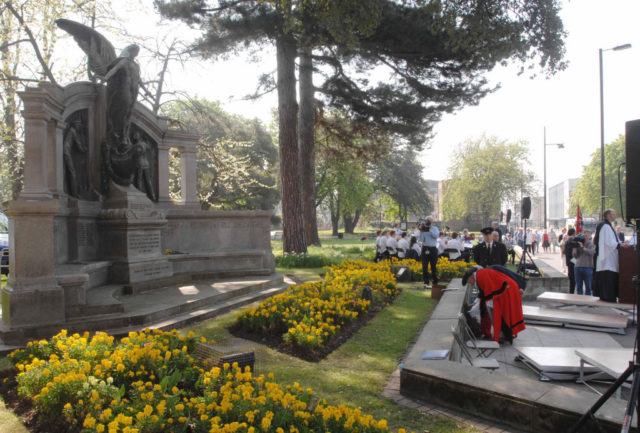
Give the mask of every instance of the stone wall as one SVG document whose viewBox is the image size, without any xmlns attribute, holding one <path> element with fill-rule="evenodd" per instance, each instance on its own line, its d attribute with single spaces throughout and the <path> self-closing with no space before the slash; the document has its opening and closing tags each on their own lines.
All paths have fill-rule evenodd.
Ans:
<svg viewBox="0 0 640 433">
<path fill-rule="evenodd" d="M 270 211 L 201 211 L 197 195 L 196 160 L 198 137 L 187 132 L 170 129 L 168 119 L 157 116 L 144 106 L 136 103 L 130 126 L 152 146 L 146 155 L 153 170 L 153 185 L 143 187 L 155 192 L 137 190 L 133 185 L 116 185 L 101 161 L 106 133 L 106 94 L 104 85 L 88 82 L 77 82 L 65 87 L 43 83 L 19 93 L 24 103 L 25 143 L 24 187 L 17 200 L 11 202 L 6 213 L 10 219 L 10 273 L 7 286 L 2 289 L 2 333 L 23 327 L 63 322 L 70 311 L 88 302 L 88 291 L 111 285 L 143 285 L 145 290 L 171 283 L 175 278 L 254 275 L 275 273 L 275 263 L 270 244 Z M 169 199 L 169 152 L 177 148 L 181 159 L 181 198 L 177 203 Z"/>
</svg>

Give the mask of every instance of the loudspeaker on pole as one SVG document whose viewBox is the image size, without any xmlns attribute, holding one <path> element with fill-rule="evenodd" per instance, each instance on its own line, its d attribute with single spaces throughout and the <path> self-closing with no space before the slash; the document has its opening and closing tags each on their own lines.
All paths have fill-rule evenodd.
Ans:
<svg viewBox="0 0 640 433">
<path fill-rule="evenodd" d="M 530 218 L 531 210 L 531 198 L 527 196 L 522 198 L 521 207 L 521 219 L 528 219 Z"/>
<path fill-rule="evenodd" d="M 638 194 L 640 191 L 640 120 L 633 120 L 625 123 L 625 142 L 626 164 L 626 209 L 625 216 L 628 222 L 634 219 L 640 218 L 640 200 L 638 200 Z"/>
</svg>

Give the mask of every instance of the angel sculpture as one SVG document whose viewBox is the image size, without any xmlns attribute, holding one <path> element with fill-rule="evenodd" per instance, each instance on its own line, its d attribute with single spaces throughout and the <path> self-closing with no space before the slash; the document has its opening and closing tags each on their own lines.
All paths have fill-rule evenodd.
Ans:
<svg viewBox="0 0 640 433">
<path fill-rule="evenodd" d="M 109 178 L 122 185 L 127 186 L 132 182 L 135 170 L 130 133 L 131 119 L 133 108 L 136 102 L 140 85 L 140 67 L 134 60 L 140 50 L 136 44 L 125 47 L 119 57 L 117 56 L 114 47 L 105 37 L 95 30 L 80 23 L 65 19 L 57 19 L 56 23 L 58 27 L 70 34 L 88 57 L 88 69 L 96 77 L 107 83 L 107 140 L 103 149 L 104 164 Z"/>
</svg>

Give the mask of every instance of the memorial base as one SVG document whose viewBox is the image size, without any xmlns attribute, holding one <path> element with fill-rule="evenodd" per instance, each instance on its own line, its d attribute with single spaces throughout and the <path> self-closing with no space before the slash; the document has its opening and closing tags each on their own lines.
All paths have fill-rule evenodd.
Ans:
<svg viewBox="0 0 640 433">
<path fill-rule="evenodd" d="M 2 288 L 2 316 L 3 322 L 11 328 L 24 326 L 45 325 L 59 323 L 65 321 L 65 301 L 63 289 L 56 284 L 55 280 L 48 280 L 49 288 L 43 288 L 43 281 L 38 284 L 39 288 L 32 289 L 26 288 L 16 289 L 9 284 Z"/>
<path fill-rule="evenodd" d="M 162 214 L 154 210 L 153 203 L 142 193 L 131 186 L 125 187 L 112 183 L 110 187 L 110 194 L 105 204 L 105 209 L 100 213 L 98 225 L 101 241 L 102 257 L 113 263 L 109 271 L 109 279 L 112 283 L 129 284 L 173 277 L 173 269 L 171 264 L 163 253 L 161 247 L 161 232 L 167 221 Z"/>
<path fill-rule="evenodd" d="M 166 257 L 155 258 L 121 262 L 117 262 L 112 265 L 110 271 L 110 280 L 114 283 L 130 284 L 172 277 L 173 273 L 172 265 Z"/>
</svg>

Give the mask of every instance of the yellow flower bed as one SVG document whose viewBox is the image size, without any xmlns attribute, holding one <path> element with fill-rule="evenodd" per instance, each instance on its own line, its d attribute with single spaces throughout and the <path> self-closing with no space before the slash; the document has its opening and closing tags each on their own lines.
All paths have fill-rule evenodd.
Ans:
<svg viewBox="0 0 640 433">
<path fill-rule="evenodd" d="M 32 400 L 40 416 L 46 421 L 67 423 L 70 431 L 117 433 L 191 432 L 197 433 L 236 432 L 258 433 L 333 432 L 388 432 L 386 420 L 376 420 L 371 416 L 343 406 L 333 406 L 313 398 L 313 391 L 296 383 L 292 386 L 282 386 L 273 381 L 273 375 L 254 377 L 248 369 L 242 373 L 236 366 L 203 370 L 194 364 L 193 355 L 196 343 L 192 334 L 182 338 L 175 332 L 147 331 L 132 334 L 118 342 L 105 333 L 68 336 L 65 330 L 51 339 L 32 343 L 24 350 L 16 351 L 9 356 L 19 372 L 17 378 L 19 394 Z"/>
<path fill-rule="evenodd" d="M 324 280 L 291 286 L 286 292 L 269 298 L 256 307 L 245 310 L 237 316 L 237 325 L 249 332 L 268 334 L 282 335 L 283 340 L 291 345 L 306 349 L 320 349 L 333 337 L 338 334 L 344 325 L 351 322 L 371 308 L 371 302 L 362 298 L 363 287 L 372 288 L 374 303 L 384 304 L 390 301 L 398 292 L 394 277 L 390 270 L 390 262 L 373 263 L 362 261 L 345 261 L 340 264 L 328 267 Z"/>
<path fill-rule="evenodd" d="M 451 261 L 445 257 L 440 257 L 436 265 L 438 277 L 441 280 L 448 280 L 454 278 L 459 278 L 463 276 L 467 269 L 471 267 L 476 266 L 476 262 L 467 263 L 463 261 Z M 422 266 L 421 262 L 411 259 L 403 259 L 391 258 L 391 264 L 397 266 L 407 266 L 413 273 L 422 275 Z"/>
</svg>

